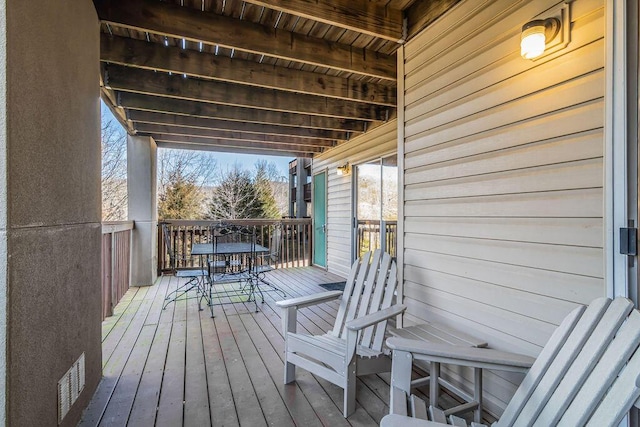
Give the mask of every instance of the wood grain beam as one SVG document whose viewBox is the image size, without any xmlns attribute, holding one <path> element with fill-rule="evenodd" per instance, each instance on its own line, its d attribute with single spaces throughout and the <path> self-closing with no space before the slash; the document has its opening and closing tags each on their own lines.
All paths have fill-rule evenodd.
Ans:
<svg viewBox="0 0 640 427">
<path fill-rule="evenodd" d="M 116 107 L 115 98 L 115 92 L 104 87 L 101 87 L 101 97 L 107 107 L 111 112 L 117 121 L 126 129 L 128 133 L 133 134 L 134 130 L 131 123 L 127 121 L 125 111 Z"/>
<path fill-rule="evenodd" d="M 126 115 L 124 110 L 117 108 L 116 95 L 114 91 L 106 88 L 103 81 L 103 69 L 104 65 L 101 65 L 100 82 L 101 98 L 109 109 L 117 121 L 126 129 L 128 133 L 133 134 L 134 130 L 131 123 L 127 121 Z"/>
<path fill-rule="evenodd" d="M 308 95 L 297 95 L 292 93 L 213 81 L 207 81 L 117 65 L 109 65 L 106 69 L 103 79 L 106 87 L 116 90 L 188 100 L 274 111 L 306 114 L 348 119 L 367 120 L 385 120 L 389 115 L 387 107 Z"/>
<path fill-rule="evenodd" d="M 334 141 L 339 140 L 346 140 L 350 138 L 349 132 L 342 132 L 329 130 L 304 128 L 287 126 L 266 125 L 260 124 L 236 121 L 230 121 L 207 118 L 185 116 L 163 113 L 134 110 L 128 110 L 127 118 L 130 122 L 139 123 L 165 125 L 224 131 L 234 131 L 250 133 L 255 133 L 267 135 L 278 135 L 322 139 Z"/>
<path fill-rule="evenodd" d="M 233 131 L 226 131 L 187 127 L 181 127 L 165 125 L 147 124 L 139 124 L 135 127 L 138 133 L 151 134 L 176 135 L 181 136 L 240 141 L 252 141 L 259 142 L 278 143 L 292 145 L 296 147 L 304 147 L 305 149 L 313 147 L 332 147 L 336 145 L 336 141 L 308 138 L 304 138 L 280 135 L 266 135 L 262 134 Z"/>
<path fill-rule="evenodd" d="M 241 141 L 229 139 L 211 138 L 207 138 L 188 136 L 160 134 L 146 133 L 140 133 L 140 135 L 145 135 L 153 137 L 156 142 L 170 142 L 186 144 L 193 144 L 219 146 L 227 147 L 255 149 L 256 148 L 267 149 L 277 151 L 287 151 L 313 153 L 319 153 L 323 151 L 325 147 L 305 146 L 300 146 L 293 144 L 248 141 Z"/>
<path fill-rule="evenodd" d="M 404 42 L 403 29 L 403 20 L 402 11 L 383 6 L 369 0 L 245 0 L 246 2 L 298 16 L 361 33 L 400 43 Z"/>
<path fill-rule="evenodd" d="M 183 149 L 203 151 L 220 152 L 242 154 L 267 155 L 272 156 L 313 158 L 314 152 L 307 152 L 280 150 L 276 150 L 267 148 L 243 147 L 232 147 L 221 145 L 202 144 L 192 143 L 185 143 L 166 141 L 156 141 L 158 147 L 162 148 L 179 149 Z"/>
<path fill-rule="evenodd" d="M 179 5 L 151 0 L 93 0 L 99 17 L 102 22 L 127 28 L 235 49 L 267 56 L 379 78 L 392 81 L 396 81 L 396 61 L 394 55 L 386 55 L 373 51 L 335 43 L 301 34 L 281 30 L 208 12 L 204 12 Z"/>
<path fill-rule="evenodd" d="M 353 120 L 338 119 L 329 117 L 316 116 L 269 111 L 204 103 L 124 92 L 117 95 L 117 105 L 128 109 L 168 113 L 187 116 L 253 123 L 306 128 L 315 129 L 345 131 L 356 133 L 363 133 L 366 129 L 365 122 Z"/>
<path fill-rule="evenodd" d="M 408 39 L 410 39 L 433 22 L 457 3 L 461 0 L 417 0 L 405 10 L 405 16 L 407 17 Z"/>
<path fill-rule="evenodd" d="M 101 37 L 101 61 L 106 62 L 180 74 L 201 78 L 274 89 L 360 102 L 397 107 L 396 86 L 363 82 L 358 80 L 321 74 L 220 56 L 209 53 L 164 46 L 160 44 L 122 37 L 110 36 L 103 33 Z"/>
</svg>

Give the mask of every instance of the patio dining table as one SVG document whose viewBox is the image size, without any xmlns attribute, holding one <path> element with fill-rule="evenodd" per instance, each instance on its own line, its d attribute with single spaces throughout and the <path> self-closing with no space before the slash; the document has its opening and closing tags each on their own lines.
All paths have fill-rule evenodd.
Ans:
<svg viewBox="0 0 640 427">
<path fill-rule="evenodd" d="M 260 281 L 254 267 L 255 260 L 249 256 L 245 265 L 235 271 L 227 271 L 220 273 L 207 262 L 209 272 L 205 285 L 208 285 L 208 289 L 202 289 L 200 300 L 205 299 L 211 311 L 211 316 L 214 317 L 213 310 L 213 305 L 229 304 L 239 302 L 255 302 L 256 312 L 258 311 L 256 292 L 260 294 L 263 303 L 264 299 L 263 291 L 259 286 Z M 211 243 L 197 243 L 192 246 L 191 255 L 200 257 L 202 266 L 205 259 L 215 255 L 231 256 L 249 254 L 263 255 L 269 253 L 269 248 L 261 245 L 247 242 L 226 242 L 215 245 Z M 238 289 L 223 288 L 219 291 L 214 292 L 213 288 L 217 284 L 239 283 L 245 281 L 246 285 Z M 214 297 L 218 297 L 218 303 L 213 301 Z M 224 269 L 230 268 L 229 265 L 224 265 Z M 244 296 L 246 300 L 237 301 Z M 274 289 L 282 292 L 274 286 L 270 285 Z"/>
<path fill-rule="evenodd" d="M 269 249 L 261 245 L 244 242 L 226 242 L 226 243 L 217 243 L 215 254 L 229 255 L 249 253 L 252 252 L 252 245 L 253 247 L 253 251 L 257 254 L 269 253 Z M 192 245 L 191 255 L 196 256 L 207 256 L 214 255 L 213 243 L 197 243 Z"/>
</svg>

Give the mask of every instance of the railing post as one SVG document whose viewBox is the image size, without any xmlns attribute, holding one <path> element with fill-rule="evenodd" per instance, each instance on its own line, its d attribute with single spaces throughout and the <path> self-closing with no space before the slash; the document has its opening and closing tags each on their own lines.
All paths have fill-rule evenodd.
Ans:
<svg viewBox="0 0 640 427">
<path fill-rule="evenodd" d="M 102 283 L 103 317 L 112 315 L 113 311 L 113 307 L 117 304 L 129 287 L 131 278 L 131 248 L 132 230 L 134 226 L 133 222 L 121 221 L 119 222 L 105 222 L 102 226 Z"/>
<path fill-rule="evenodd" d="M 112 264 L 112 233 L 102 234 L 102 248 L 103 252 L 102 257 L 102 318 L 104 318 L 112 315 L 113 302 L 111 289 L 112 287 L 112 277 L 113 273 Z"/>
<path fill-rule="evenodd" d="M 117 265 L 117 250 L 116 246 L 117 242 L 117 235 L 115 231 L 109 234 L 110 239 L 109 246 L 110 273 L 109 288 L 111 296 L 111 306 L 109 316 L 113 314 L 113 307 L 119 300 L 119 295 L 117 287 L 117 273 L 116 269 Z"/>
</svg>

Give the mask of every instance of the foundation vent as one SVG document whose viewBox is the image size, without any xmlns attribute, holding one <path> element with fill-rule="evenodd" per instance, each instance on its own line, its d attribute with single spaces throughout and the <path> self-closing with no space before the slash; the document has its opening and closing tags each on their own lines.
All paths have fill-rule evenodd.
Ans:
<svg viewBox="0 0 640 427">
<path fill-rule="evenodd" d="M 84 388 L 85 382 L 85 355 L 83 352 L 80 357 L 75 361 L 71 367 L 58 382 L 58 424 L 60 424 Z"/>
</svg>

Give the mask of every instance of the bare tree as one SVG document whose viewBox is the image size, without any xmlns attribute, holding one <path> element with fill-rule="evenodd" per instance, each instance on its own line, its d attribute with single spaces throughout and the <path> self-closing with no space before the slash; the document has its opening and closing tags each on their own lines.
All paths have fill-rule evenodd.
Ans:
<svg viewBox="0 0 640 427">
<path fill-rule="evenodd" d="M 158 176 L 159 180 L 159 188 L 158 215 L 160 219 L 199 219 L 204 217 L 206 203 L 203 188 L 210 184 L 215 174 L 217 163 L 211 153 L 188 150 L 161 149 L 158 156 L 159 170 Z"/>
<path fill-rule="evenodd" d="M 241 169 L 240 165 L 236 163 L 230 168 L 220 174 L 218 185 L 214 188 L 209 206 L 208 218 L 213 219 L 228 219 L 257 218 L 261 216 L 262 208 L 262 204 L 250 173 L 248 171 Z"/>
<path fill-rule="evenodd" d="M 127 204 L 128 200 L 127 193 L 126 137 L 126 133 L 117 121 L 102 114 L 101 138 L 102 158 L 102 221 L 108 221 L 125 220 L 127 216 Z"/>
<path fill-rule="evenodd" d="M 255 163 L 255 167 L 253 171 L 244 170 L 238 162 L 225 171 L 220 172 L 217 186 L 213 189 L 211 199 L 208 208 L 208 218 L 213 219 L 269 218 L 280 218 L 285 210 L 282 205 L 286 206 L 286 194 L 284 204 L 279 201 L 275 190 L 281 190 L 284 179 L 273 162 L 269 163 L 265 160 L 260 160 Z M 287 194 L 289 185 L 285 183 Z"/>
</svg>

